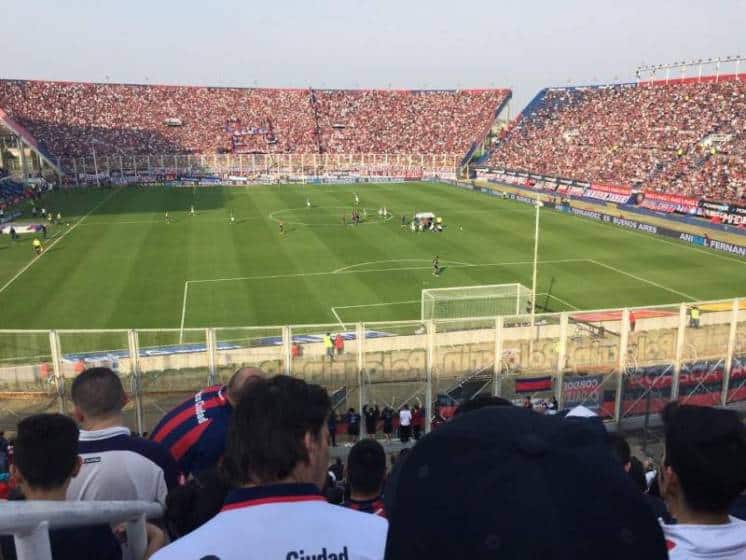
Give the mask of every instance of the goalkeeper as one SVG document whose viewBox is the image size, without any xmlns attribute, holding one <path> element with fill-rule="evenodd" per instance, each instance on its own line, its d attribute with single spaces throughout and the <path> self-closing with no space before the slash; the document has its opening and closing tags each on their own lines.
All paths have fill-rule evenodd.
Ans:
<svg viewBox="0 0 746 560">
<path fill-rule="evenodd" d="M 441 268 L 439 262 L 439 257 L 436 255 L 433 260 L 432 264 L 433 268 L 433 276 L 438 277 L 440 274 L 442 269 Z"/>
</svg>

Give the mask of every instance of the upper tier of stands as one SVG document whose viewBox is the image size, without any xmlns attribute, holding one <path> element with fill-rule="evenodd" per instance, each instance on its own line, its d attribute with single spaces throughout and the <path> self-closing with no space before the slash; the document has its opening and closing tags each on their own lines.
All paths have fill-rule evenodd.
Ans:
<svg viewBox="0 0 746 560">
<path fill-rule="evenodd" d="M 92 154 L 92 143 L 97 153 L 104 155 L 211 153 L 391 153 L 425 154 L 446 153 L 465 155 L 473 143 L 482 140 L 500 108 L 510 97 L 510 90 L 469 90 L 447 91 L 260 89 L 77 83 L 40 81 L 0 80 L 0 106 L 9 116 L 32 134 L 46 153 L 53 157 L 78 157 Z"/>
<path fill-rule="evenodd" d="M 585 181 L 639 187 L 646 190 L 736 202 L 746 201 L 746 75 L 724 77 L 676 81 L 575 88 L 557 88 L 542 91 L 494 149 L 485 165 L 493 167 Z"/>
</svg>

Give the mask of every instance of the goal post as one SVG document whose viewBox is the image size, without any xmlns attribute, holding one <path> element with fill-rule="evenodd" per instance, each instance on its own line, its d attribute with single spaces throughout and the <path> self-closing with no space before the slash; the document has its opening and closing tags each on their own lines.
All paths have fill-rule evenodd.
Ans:
<svg viewBox="0 0 746 560">
<path fill-rule="evenodd" d="M 532 298 L 532 293 L 530 289 L 518 283 L 511 284 L 487 285 L 468 286 L 430 289 L 423 289 L 421 293 L 421 320 L 463 318 L 492 317 L 502 315 L 517 315 L 530 312 L 530 305 Z"/>
</svg>

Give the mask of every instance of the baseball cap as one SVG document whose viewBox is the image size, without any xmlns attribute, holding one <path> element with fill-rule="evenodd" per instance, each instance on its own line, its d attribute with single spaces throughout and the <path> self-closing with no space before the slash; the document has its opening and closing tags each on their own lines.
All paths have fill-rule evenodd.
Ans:
<svg viewBox="0 0 746 560">
<path fill-rule="evenodd" d="M 604 440 L 578 422 L 569 422 L 516 407 L 488 407 L 455 418 L 421 440 L 412 450 L 401 466 L 388 504 L 390 525 L 386 549 L 386 559 L 413 558 L 525 559 L 532 558 L 573 559 L 594 558 L 635 560 L 668 558 L 661 529 L 639 491 L 609 452 Z"/>
</svg>

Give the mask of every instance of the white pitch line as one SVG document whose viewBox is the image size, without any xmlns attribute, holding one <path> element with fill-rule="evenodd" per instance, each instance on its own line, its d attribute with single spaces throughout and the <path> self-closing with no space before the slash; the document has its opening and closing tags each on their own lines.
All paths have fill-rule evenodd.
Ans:
<svg viewBox="0 0 746 560">
<path fill-rule="evenodd" d="M 338 323 L 342 326 L 343 330 L 347 331 L 347 327 L 346 326 L 342 321 L 335 308 L 336 307 L 332 307 L 331 310 Z"/>
<path fill-rule="evenodd" d="M 429 262 L 429 259 L 411 258 L 413 259 L 393 259 L 364 262 L 346 266 L 333 271 L 334 275 L 351 269 L 372 264 L 380 264 L 394 262 Z M 443 260 L 443 264 L 451 263 L 464 266 L 476 266 L 471 263 L 449 260 Z"/>
<path fill-rule="evenodd" d="M 186 281 L 184 285 L 184 289 L 182 309 L 181 318 L 180 329 L 180 333 L 179 344 L 183 344 L 183 334 L 185 319 L 186 308 L 188 287 L 189 281 Z"/>
<path fill-rule="evenodd" d="M 42 251 L 42 253 L 33 258 L 30 262 L 17 273 L 0 288 L 0 293 L 4 292 L 11 284 L 25 272 L 43 256 L 55 245 L 60 241 L 68 234 L 72 232 L 79 224 L 109 200 L 120 191 L 116 190 L 96 205 L 77 221 L 72 226 L 53 241 Z"/>
<path fill-rule="evenodd" d="M 552 298 L 569 307 L 575 310 L 579 310 L 579 308 L 564 300 L 556 296 L 551 294 L 546 294 L 551 298 Z"/>
<path fill-rule="evenodd" d="M 325 272 L 314 272 L 251 276 L 226 278 L 189 280 L 190 283 L 206 283 L 249 280 L 267 280 L 287 278 L 303 277 L 324 276 L 338 274 L 356 274 L 380 272 L 429 270 L 433 267 L 412 267 L 390 268 L 358 270 L 348 270 L 340 272 L 331 271 Z M 517 265 L 531 265 L 534 261 L 514 261 L 510 262 L 501 262 L 461 265 L 452 266 L 451 268 L 474 268 L 493 267 Z M 539 264 L 553 264 L 572 263 L 593 262 L 589 259 L 581 259 L 563 259 L 538 261 Z"/>
<path fill-rule="evenodd" d="M 88 222 L 82 225 L 85 227 L 97 226 L 128 225 L 143 225 L 152 224 L 154 225 L 165 224 L 164 220 L 135 220 L 131 221 L 94 222 Z M 221 223 L 229 225 L 229 221 L 227 220 L 195 220 L 199 224 L 208 224 Z M 236 222 L 259 221 L 266 221 L 267 219 L 263 217 L 249 217 L 247 218 L 238 218 Z M 176 221 L 171 224 L 180 224 L 191 223 L 193 222 L 188 222 Z"/>
<path fill-rule="evenodd" d="M 605 222 L 601 222 L 581 216 L 571 215 L 575 218 L 581 218 L 590 223 L 603 227 L 607 226 L 615 230 L 625 232 L 631 234 L 641 235 L 648 239 L 654 240 L 658 242 L 674 246 L 675 247 L 688 249 L 700 253 L 746 266 L 746 260 L 730 257 L 712 250 L 698 248 L 689 243 L 679 241 L 679 242 L 670 241 L 659 236 L 640 231 L 617 226 L 611 223 Z"/>
<path fill-rule="evenodd" d="M 401 305 L 415 303 L 420 303 L 420 300 L 407 300 L 409 301 L 390 302 L 386 302 L 370 304 L 363 304 L 344 306 L 335 306 L 335 309 L 346 309 L 366 307 L 375 307 L 393 305 Z"/>
<path fill-rule="evenodd" d="M 616 267 L 599 262 L 589 258 L 589 262 L 637 280 L 654 286 L 678 295 L 683 296 L 692 301 L 699 301 L 702 299 L 670 288 L 658 283 L 622 270 Z"/>
</svg>

